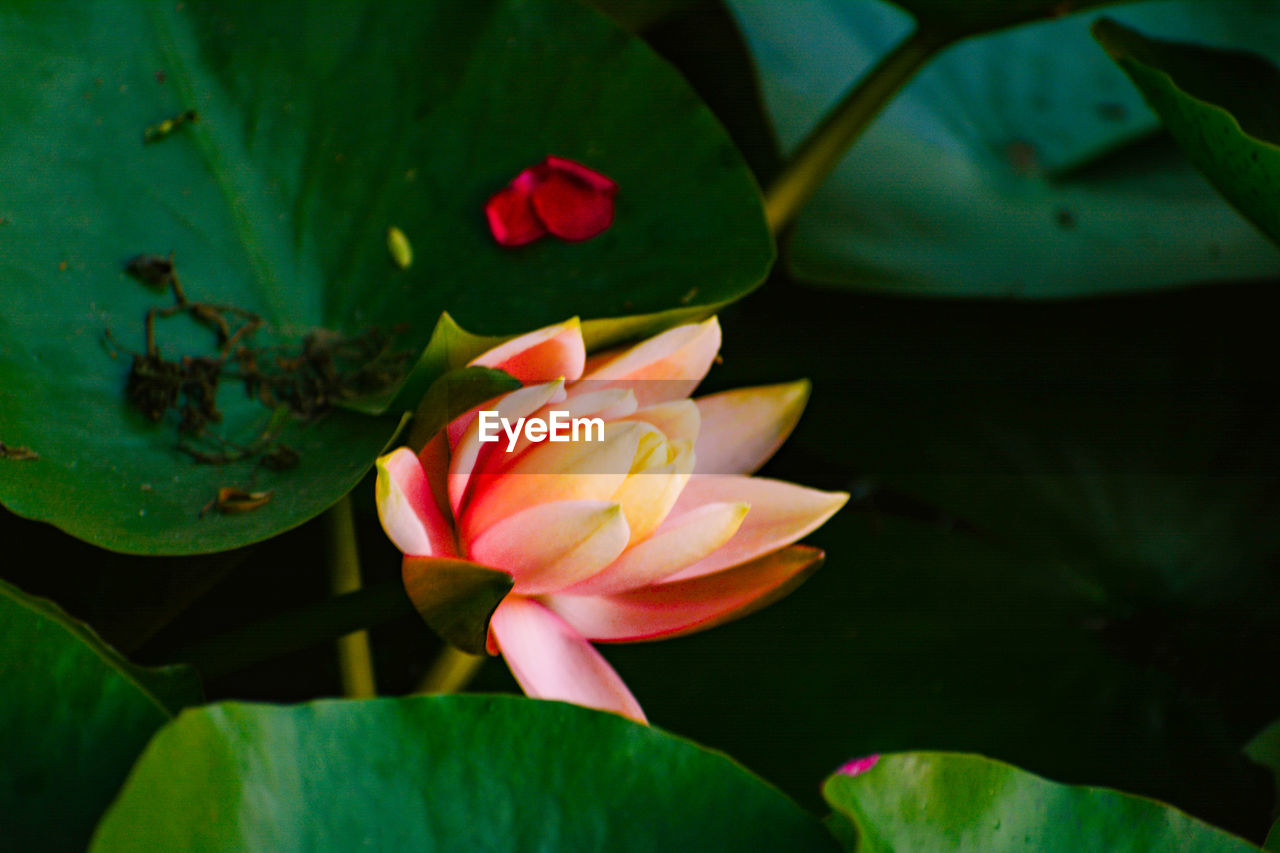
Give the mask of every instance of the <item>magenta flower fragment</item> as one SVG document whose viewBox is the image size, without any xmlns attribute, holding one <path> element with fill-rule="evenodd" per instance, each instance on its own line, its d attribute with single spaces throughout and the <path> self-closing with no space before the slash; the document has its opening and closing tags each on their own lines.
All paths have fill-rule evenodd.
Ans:
<svg viewBox="0 0 1280 853">
<path fill-rule="evenodd" d="M 587 357 L 577 320 L 525 334 L 483 354 L 473 364 L 504 370 L 524 385 L 453 421 L 418 452 L 400 447 L 378 462 L 377 500 L 382 525 L 402 553 L 405 584 L 412 591 L 447 559 L 461 559 L 505 572 L 514 583 L 489 622 L 488 651 L 502 654 L 526 694 L 609 710 L 643 721 L 643 711 L 620 678 L 590 643 L 653 640 L 702 630 L 753 611 L 786 593 L 822 561 L 821 550 L 793 544 L 833 515 L 849 497 L 749 475 L 775 452 L 797 421 L 809 393 L 805 382 L 737 390 L 689 399 L 718 353 L 721 329 L 715 319 L 677 327 L 632 347 Z M 586 434 L 555 438 L 554 423 L 586 422 Z"/>
<path fill-rule="evenodd" d="M 491 233 L 500 245 L 511 247 L 527 244 L 549 233 L 567 241 L 582 241 L 598 235 L 612 225 L 617 184 L 611 179 L 583 165 L 564 158 L 548 156 L 544 162 L 523 170 L 510 184 L 490 198 L 485 209 Z"/>
<path fill-rule="evenodd" d="M 839 767 L 836 772 L 837 774 L 851 777 L 855 777 L 864 774 L 873 768 L 878 762 L 880 757 L 878 753 L 872 755 L 856 758 L 849 761 Z"/>
</svg>

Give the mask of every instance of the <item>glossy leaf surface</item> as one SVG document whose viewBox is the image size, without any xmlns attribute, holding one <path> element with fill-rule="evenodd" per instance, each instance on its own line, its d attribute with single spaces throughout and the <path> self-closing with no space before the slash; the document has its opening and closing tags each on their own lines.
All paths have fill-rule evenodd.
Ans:
<svg viewBox="0 0 1280 853">
<path fill-rule="evenodd" d="M 290 707 L 223 703 L 186 714 L 158 735 L 140 761 L 121 796 L 100 827 L 92 849 L 277 850 L 345 851 L 360 847 L 425 851 L 469 849 L 538 850 L 766 849 L 833 850 L 836 846 L 819 821 L 723 756 L 620 717 L 568 705 L 517 698 L 452 696 L 314 703 Z"/>
<path fill-rule="evenodd" d="M 132 353 L 144 352 L 144 314 L 173 300 L 124 274 L 125 261 L 142 253 L 172 257 L 188 298 L 256 313 L 265 322 L 256 339 L 296 354 L 307 334 L 321 328 L 352 337 L 374 327 L 411 358 L 422 350 L 444 309 L 476 334 L 512 334 L 577 315 L 634 335 L 740 296 L 761 281 L 774 254 L 753 180 L 727 135 L 675 70 L 599 14 L 572 2 L 317 2 L 185 4 L 97 0 L 12 4 L 0 13 L 0 50 L 11 62 L 0 104 L 7 118 L 0 135 L 0 171 L 9 176 L 0 209 L 0 441 L 35 451 L 39 459 L 1 459 L 0 500 L 19 515 L 49 521 L 102 547 L 137 553 L 187 553 L 220 550 L 266 538 L 314 516 L 356 484 L 395 430 L 397 419 L 372 420 L 339 410 L 278 433 L 299 461 L 290 471 L 272 472 L 252 461 L 202 466 L 180 451 L 175 413 L 153 425 L 123 399 Z M 550 242 L 509 251 L 494 244 L 481 211 L 488 195 L 549 152 L 586 163 L 619 182 L 616 222 L 605 234 L 583 243 Z M 213 447 L 251 445 L 271 427 L 271 413 L 245 394 L 237 379 L 224 378 L 215 397 L 223 418 L 206 432 Z M 157 321 L 157 347 L 167 360 L 218 355 L 214 332 L 182 316 Z M 202 511 L 223 486 L 273 494 L 263 507 L 234 516 Z M 397 227 L 413 246 L 413 265 L 402 270 L 387 252 L 386 232 Z"/>
<path fill-rule="evenodd" d="M 98 818 L 121 786 L 132 764 L 153 733 L 183 706 L 200 701 L 201 689 L 194 671 L 186 667 L 146 669 L 130 664 L 88 629 L 49 601 L 30 596 L 0 580 L 0 748 L 5 769 L 0 774 L 0 833 L 6 847 L 33 851 L 83 848 Z"/>
</svg>

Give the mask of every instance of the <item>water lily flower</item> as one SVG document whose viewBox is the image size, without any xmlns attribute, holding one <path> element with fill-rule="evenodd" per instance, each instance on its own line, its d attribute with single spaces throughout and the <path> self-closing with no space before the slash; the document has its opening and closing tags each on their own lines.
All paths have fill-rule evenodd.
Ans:
<svg viewBox="0 0 1280 853">
<path fill-rule="evenodd" d="M 564 700 L 645 720 L 636 698 L 591 643 L 654 640 L 705 629 L 759 608 L 789 591 L 822 560 L 821 550 L 792 544 L 823 524 L 849 497 L 750 475 L 774 453 L 796 423 L 809 393 L 806 382 L 743 389 L 689 399 L 717 356 L 722 332 L 715 319 L 672 329 L 631 347 L 587 357 L 577 319 L 515 338 L 478 357 L 473 364 L 507 371 L 524 386 L 482 406 L 514 422 L 559 410 L 604 421 L 601 441 L 533 441 L 527 432 L 515 441 L 482 442 L 477 410 L 456 419 L 418 451 L 400 448 L 378 460 L 378 508 L 384 530 L 404 554 L 403 574 L 409 588 L 443 558 L 463 559 L 508 573 L 514 584 L 489 621 L 488 652 L 502 654 L 521 687 L 532 697 Z"/>
</svg>

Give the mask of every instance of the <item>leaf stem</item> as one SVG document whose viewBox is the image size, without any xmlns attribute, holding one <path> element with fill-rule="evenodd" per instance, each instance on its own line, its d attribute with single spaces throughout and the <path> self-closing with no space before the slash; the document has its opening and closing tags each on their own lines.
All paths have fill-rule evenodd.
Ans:
<svg viewBox="0 0 1280 853">
<path fill-rule="evenodd" d="M 333 593 L 341 595 L 358 591 L 362 584 L 352 504 L 349 495 L 345 495 L 326 513 L 326 526 L 328 531 L 330 580 Z M 336 642 L 338 662 L 343 694 L 349 698 L 370 698 L 376 695 L 376 686 L 371 649 L 367 630 L 359 630 L 338 638 Z"/>
<path fill-rule="evenodd" d="M 446 643 L 415 692 L 421 694 L 444 694 L 461 692 L 475 676 L 486 659 L 486 655 L 472 655 L 461 651 Z"/>
<path fill-rule="evenodd" d="M 861 132 L 911 77 L 935 54 L 954 40 L 952 36 L 926 28 L 918 28 L 866 73 L 817 127 L 803 140 L 765 194 L 766 219 L 775 235 L 789 225 L 807 201 L 840 161 Z"/>
<path fill-rule="evenodd" d="M 192 663 L 206 679 L 214 679 L 256 664 L 334 640 L 359 630 L 373 627 L 411 615 L 417 619 L 417 612 L 405 592 L 403 582 L 395 580 L 336 596 L 241 627 L 180 649 L 170 656 L 170 661 Z"/>
</svg>

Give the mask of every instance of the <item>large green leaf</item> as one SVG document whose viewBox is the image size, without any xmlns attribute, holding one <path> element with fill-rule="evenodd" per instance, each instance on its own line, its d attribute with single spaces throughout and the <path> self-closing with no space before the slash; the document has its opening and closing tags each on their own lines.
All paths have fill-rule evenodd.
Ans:
<svg viewBox="0 0 1280 853">
<path fill-rule="evenodd" d="M 1159 128 L 1158 122 L 1119 70 L 1098 51 L 1088 32 L 1091 14 L 1028 26 L 957 44 L 926 66 L 857 142 L 798 219 L 787 255 L 792 270 L 810 280 L 861 288 L 964 296 L 1065 297 L 1121 292 L 1181 283 L 1259 276 L 1280 271 L 1280 257 L 1165 141 L 1123 148 Z M 793 150 L 856 78 L 911 30 L 909 16 L 878 2 L 730 0 L 759 66 L 768 108 L 785 150 Z M 1268 2 L 1203 3 L 1186 0 L 1116 8 L 1116 17 L 1160 33 L 1277 53 L 1280 19 Z"/>
<path fill-rule="evenodd" d="M 1145 38 L 1136 31 L 1104 18 L 1094 25 L 1094 35 L 1132 79 L 1191 161 L 1203 172 L 1220 192 L 1274 241 L 1280 241 L 1280 138 L 1280 115 L 1274 107 L 1280 92 L 1280 69 L 1258 55 Z"/>
<path fill-rule="evenodd" d="M 200 701 L 201 690 L 194 671 L 186 667 L 145 669 L 129 664 L 83 625 L 46 600 L 31 597 L 0 580 L 0 750 L 5 768 L 0 775 L 0 833 L 7 848 L 30 851 L 76 849 L 86 844 L 95 823 L 122 784 L 131 765 L 150 738 L 180 707 Z"/>
<path fill-rule="evenodd" d="M 902 850 L 987 853 L 1034 850 L 1043 853 L 1074 853 L 1085 850 L 1182 851 L 1201 853 L 1258 851 L 1256 846 L 1158 802 L 1106 789 L 1058 784 L 1002 763 L 975 755 L 917 752 L 881 756 L 872 767 L 854 775 L 835 774 L 826 781 L 823 794 L 858 841 L 846 846 L 861 853 L 889 853 Z"/>
<path fill-rule="evenodd" d="M 128 349 L 142 351 L 144 312 L 170 302 L 121 272 L 127 258 L 172 251 L 187 295 L 260 313 L 269 326 L 259 338 L 295 345 L 311 329 L 402 331 L 395 346 L 420 352 L 444 309 L 476 334 L 509 334 L 567 318 L 641 317 L 611 323 L 600 338 L 641 332 L 739 296 L 761 281 L 773 254 L 754 182 L 730 140 L 676 71 L 598 14 L 568 0 L 321 2 L 182 4 L 127 0 L 9 4 L 0 14 L 0 53 L 6 57 L 0 166 L 7 179 L 0 214 L 0 441 L 37 452 L 39 459 L 0 459 L 0 498 L 10 508 L 108 548 L 139 553 L 188 553 L 223 549 L 265 538 L 315 515 L 357 482 L 397 425 L 337 411 L 281 436 L 300 456 L 298 468 L 280 474 L 239 465 L 196 465 L 177 450 L 174 424 L 152 425 L 124 403 L 128 355 L 113 360 L 101 341 L 107 328 Z M 494 245 L 481 210 L 487 197 L 548 152 L 580 160 L 619 181 L 616 222 L 600 237 L 576 245 L 550 239 L 513 251 Z M 243 444 L 264 428 L 269 414 L 230 381 L 222 382 L 220 435 Z M 180 317 L 158 323 L 159 350 L 169 358 L 215 352 L 211 332 Z M 269 503 L 249 513 L 199 515 L 222 485 L 274 493 Z M 414 264 L 402 271 L 387 256 L 387 227 L 399 227 L 414 246 Z M 190 108 L 200 116 L 146 145 L 143 131 Z"/>
<path fill-rule="evenodd" d="M 512 698 L 455 696 L 361 701 L 327 701 L 292 707 L 221 704 L 185 714 L 155 737 L 95 836 L 93 850 L 416 850 L 831 850 L 835 844 L 817 820 L 721 755 L 616 716 L 562 704 Z"/>
</svg>

